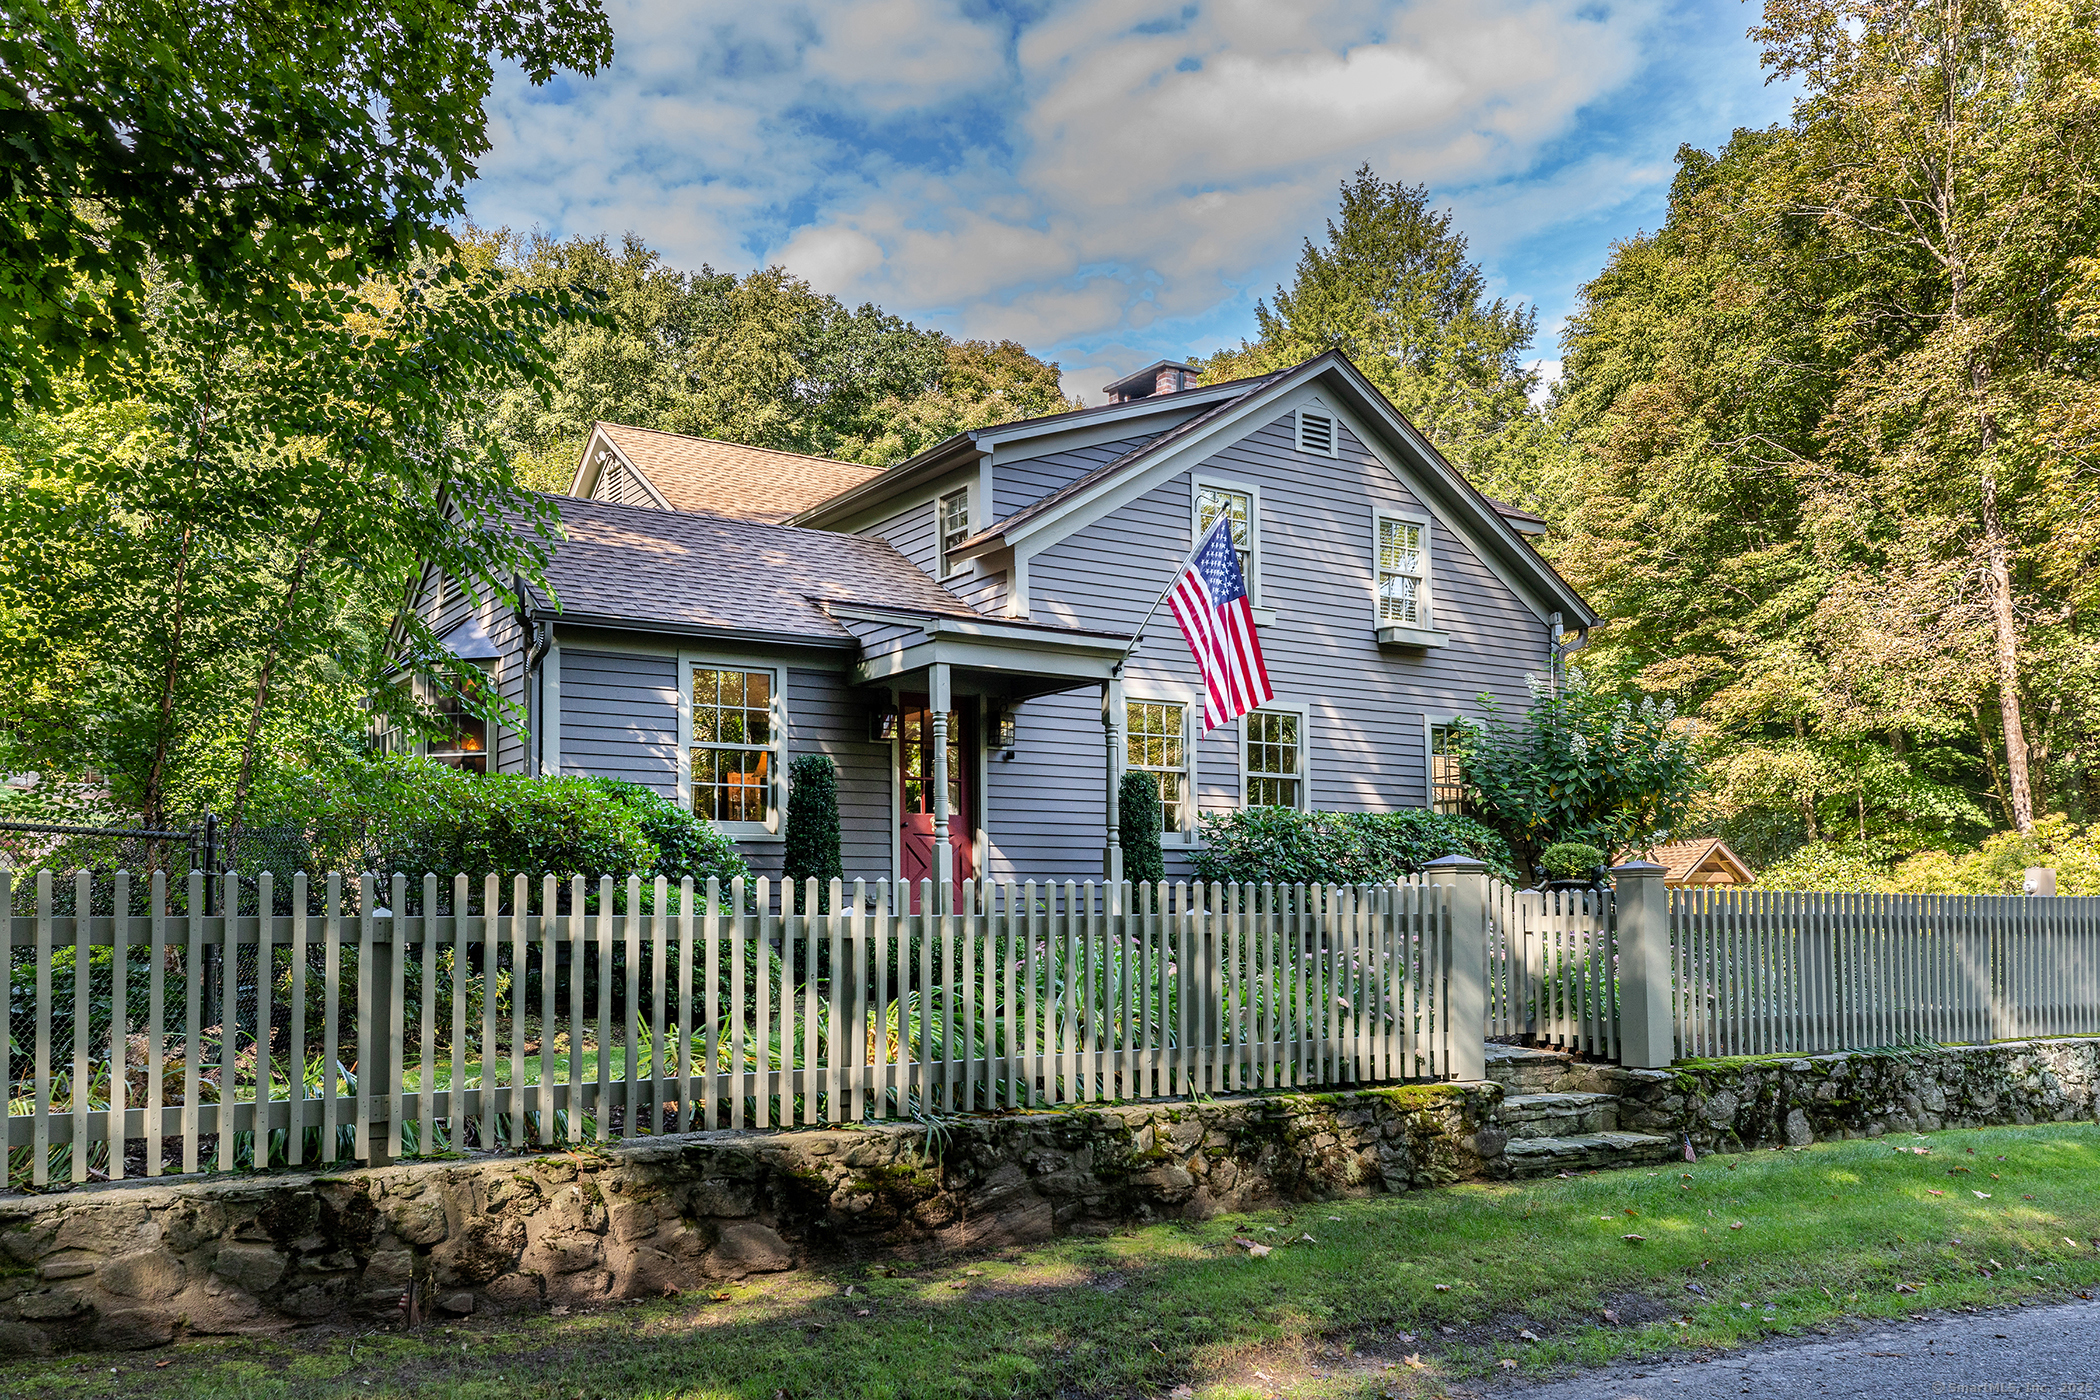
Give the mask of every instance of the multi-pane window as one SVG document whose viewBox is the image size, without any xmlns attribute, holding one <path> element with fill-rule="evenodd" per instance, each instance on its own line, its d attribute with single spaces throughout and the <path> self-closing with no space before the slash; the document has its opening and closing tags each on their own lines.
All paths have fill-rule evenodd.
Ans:
<svg viewBox="0 0 2100 1400">
<path fill-rule="evenodd" d="M 695 668 L 692 673 L 691 789 L 695 813 L 718 822 L 765 823 L 770 814 L 774 760 L 774 728 L 771 710 L 773 679 L 771 672 Z"/>
<path fill-rule="evenodd" d="M 938 575 L 946 578 L 955 568 L 950 556 L 952 550 L 968 537 L 970 530 L 968 490 L 967 487 L 940 496 L 937 508 L 939 543 Z"/>
<path fill-rule="evenodd" d="M 1246 806 L 1299 808 L 1303 805 L 1304 757 L 1301 716 L 1289 711 L 1255 710 L 1246 715 L 1245 770 Z"/>
<path fill-rule="evenodd" d="M 932 712 L 910 708 L 903 714 L 901 751 L 904 810 L 909 813 L 930 814 L 934 811 Z M 948 811 L 954 816 L 965 816 L 963 804 L 963 781 L 962 718 L 960 712 L 950 711 L 947 717 L 947 738 Z"/>
<path fill-rule="evenodd" d="M 1461 776 L 1457 726 L 1450 724 L 1433 725 L 1429 732 L 1429 774 L 1431 807 L 1437 813 L 1456 813 L 1460 811 L 1464 795 Z"/>
<path fill-rule="evenodd" d="M 488 722 L 470 708 L 479 701 L 483 684 L 479 677 L 467 679 L 462 689 L 442 698 L 435 707 L 444 724 L 443 730 L 428 741 L 427 756 L 438 762 L 477 774 L 486 774 Z"/>
<path fill-rule="evenodd" d="M 1126 764 L 1128 771 L 1148 773 L 1158 784 L 1164 830 L 1171 833 L 1185 830 L 1189 789 L 1186 707 L 1181 704 L 1133 701 L 1126 706 Z"/>
<path fill-rule="evenodd" d="M 1383 518 L 1378 521 L 1377 595 L 1379 624 L 1418 627 L 1425 626 L 1424 591 L 1426 564 L 1424 552 L 1424 526 L 1415 522 Z"/>
<path fill-rule="evenodd" d="M 1230 517 L 1232 538 L 1243 578 L 1251 592 L 1254 586 L 1253 563 L 1252 499 L 1248 493 L 1215 486 L 1198 486 L 1196 538 L 1201 539 L 1221 517 Z"/>
</svg>

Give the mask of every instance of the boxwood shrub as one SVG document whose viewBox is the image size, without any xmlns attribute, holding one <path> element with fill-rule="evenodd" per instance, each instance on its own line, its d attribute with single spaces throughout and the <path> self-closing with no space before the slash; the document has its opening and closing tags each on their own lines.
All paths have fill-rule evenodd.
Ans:
<svg viewBox="0 0 2100 1400">
<path fill-rule="evenodd" d="M 1196 872 L 1203 881 L 1291 884 L 1299 883 L 1344 884 L 1380 883 L 1420 871 L 1427 862 L 1448 855 L 1467 855 L 1484 861 L 1499 878 L 1514 881 L 1514 868 L 1505 842 L 1489 828 L 1467 817 L 1412 808 L 1382 813 L 1305 812 L 1280 808 L 1255 808 L 1229 813 L 1207 813 L 1201 818 L 1204 846 L 1195 855 Z"/>
</svg>

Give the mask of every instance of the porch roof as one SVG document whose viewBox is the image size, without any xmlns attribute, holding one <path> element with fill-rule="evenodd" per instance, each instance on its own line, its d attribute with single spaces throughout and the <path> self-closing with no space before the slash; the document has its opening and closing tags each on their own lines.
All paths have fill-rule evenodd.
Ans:
<svg viewBox="0 0 2100 1400">
<path fill-rule="evenodd" d="M 1016 700 L 1111 680 L 1131 645 L 1131 635 L 997 618 L 826 603 L 826 611 L 860 641 L 860 655 L 850 673 L 854 684 L 905 685 L 939 665 L 949 666 L 954 685 L 966 692 L 992 693 Z"/>
</svg>

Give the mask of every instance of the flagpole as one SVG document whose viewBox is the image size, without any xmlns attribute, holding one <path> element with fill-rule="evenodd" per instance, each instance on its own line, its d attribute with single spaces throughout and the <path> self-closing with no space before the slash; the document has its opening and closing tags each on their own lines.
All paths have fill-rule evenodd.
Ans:
<svg viewBox="0 0 2100 1400">
<path fill-rule="evenodd" d="M 1171 576 L 1168 584 L 1155 601 L 1139 625 L 1129 644 L 1113 669 L 1118 672 L 1138 645 L 1147 627 L 1188 567 L 1190 562 L 1214 533 L 1221 529 L 1230 529 L 1230 517 L 1221 515 L 1211 528 L 1200 537 Z"/>
</svg>

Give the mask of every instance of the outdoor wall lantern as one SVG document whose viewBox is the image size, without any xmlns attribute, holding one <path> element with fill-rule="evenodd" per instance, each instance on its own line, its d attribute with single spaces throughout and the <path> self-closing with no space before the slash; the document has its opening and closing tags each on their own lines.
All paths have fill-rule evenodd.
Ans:
<svg viewBox="0 0 2100 1400">
<path fill-rule="evenodd" d="M 995 746 L 1003 750 L 1011 751 L 1016 747 L 1017 737 L 1017 718 L 1015 710 L 1010 706 L 998 712 L 994 728 L 995 736 Z"/>
<path fill-rule="evenodd" d="M 875 708 L 870 711 L 868 738 L 870 742 L 889 742 L 897 739 L 899 727 L 899 712 L 895 707 Z"/>
</svg>

